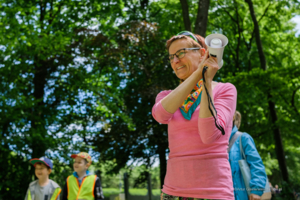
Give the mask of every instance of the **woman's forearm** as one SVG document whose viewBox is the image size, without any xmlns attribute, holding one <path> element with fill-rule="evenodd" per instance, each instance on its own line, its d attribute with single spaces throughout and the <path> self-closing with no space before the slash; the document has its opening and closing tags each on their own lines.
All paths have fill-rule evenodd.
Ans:
<svg viewBox="0 0 300 200">
<path fill-rule="evenodd" d="M 200 70 L 197 70 L 181 84 L 169 94 L 161 101 L 161 103 L 164 109 L 170 113 L 175 113 L 176 111 L 181 105 L 190 93 L 197 83 L 198 82 L 199 82 L 202 77 L 200 72 L 198 71 Z"/>
</svg>

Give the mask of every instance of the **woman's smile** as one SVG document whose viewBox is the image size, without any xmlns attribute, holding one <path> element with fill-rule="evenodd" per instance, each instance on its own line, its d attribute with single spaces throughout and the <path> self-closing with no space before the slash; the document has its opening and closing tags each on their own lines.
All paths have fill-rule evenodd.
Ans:
<svg viewBox="0 0 300 200">
<path fill-rule="evenodd" d="M 197 70 L 201 59 L 201 54 L 200 47 L 195 47 L 188 44 L 186 40 L 177 40 L 172 43 L 169 48 L 169 55 L 174 55 L 174 56 L 170 58 L 171 66 L 174 71 L 176 75 L 179 79 L 184 80 L 186 79 L 193 74 L 193 72 Z M 204 49 L 201 51 L 205 51 Z"/>
<path fill-rule="evenodd" d="M 179 70 L 183 68 L 184 67 L 186 66 L 184 65 L 177 68 L 177 70 Z"/>
</svg>

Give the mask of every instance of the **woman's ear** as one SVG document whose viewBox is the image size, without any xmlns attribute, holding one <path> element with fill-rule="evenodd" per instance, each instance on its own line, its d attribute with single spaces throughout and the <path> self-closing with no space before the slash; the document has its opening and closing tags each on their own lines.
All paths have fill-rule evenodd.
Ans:
<svg viewBox="0 0 300 200">
<path fill-rule="evenodd" d="M 205 55 L 206 50 L 203 48 L 202 48 L 198 51 L 200 51 L 200 55 L 203 56 Z"/>
</svg>

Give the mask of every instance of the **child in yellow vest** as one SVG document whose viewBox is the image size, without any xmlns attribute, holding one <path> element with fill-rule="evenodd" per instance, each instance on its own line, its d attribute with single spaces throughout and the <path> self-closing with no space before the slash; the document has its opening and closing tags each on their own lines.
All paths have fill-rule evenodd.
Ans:
<svg viewBox="0 0 300 200">
<path fill-rule="evenodd" d="M 72 154 L 71 157 L 74 158 L 74 162 L 73 166 L 74 170 L 74 173 L 68 177 L 63 191 L 63 200 L 100 200 L 104 199 L 103 193 L 102 192 L 101 183 L 98 177 L 89 173 L 88 169 L 92 162 L 91 157 L 88 153 L 82 152 L 81 152 L 77 154 Z"/>
<path fill-rule="evenodd" d="M 35 158 L 30 160 L 30 163 L 34 165 L 35 169 L 35 174 L 38 179 L 30 183 L 25 198 L 25 200 L 60 200 L 59 196 L 61 192 L 61 189 L 59 185 L 55 182 L 50 179 L 49 180 L 49 176 L 53 167 L 51 160 L 45 157 L 40 157 L 42 158 Z"/>
</svg>

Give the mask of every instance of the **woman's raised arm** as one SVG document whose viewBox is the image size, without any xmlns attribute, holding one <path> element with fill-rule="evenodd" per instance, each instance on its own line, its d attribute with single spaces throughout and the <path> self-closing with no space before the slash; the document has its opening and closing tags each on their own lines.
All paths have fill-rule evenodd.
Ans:
<svg viewBox="0 0 300 200">
<path fill-rule="evenodd" d="M 192 90 L 202 77 L 200 70 L 197 70 L 181 84 L 176 88 L 169 94 L 165 97 L 163 99 L 161 102 L 162 105 L 164 109 L 170 113 L 175 113 L 176 111 L 181 105 L 190 93 Z"/>
</svg>

